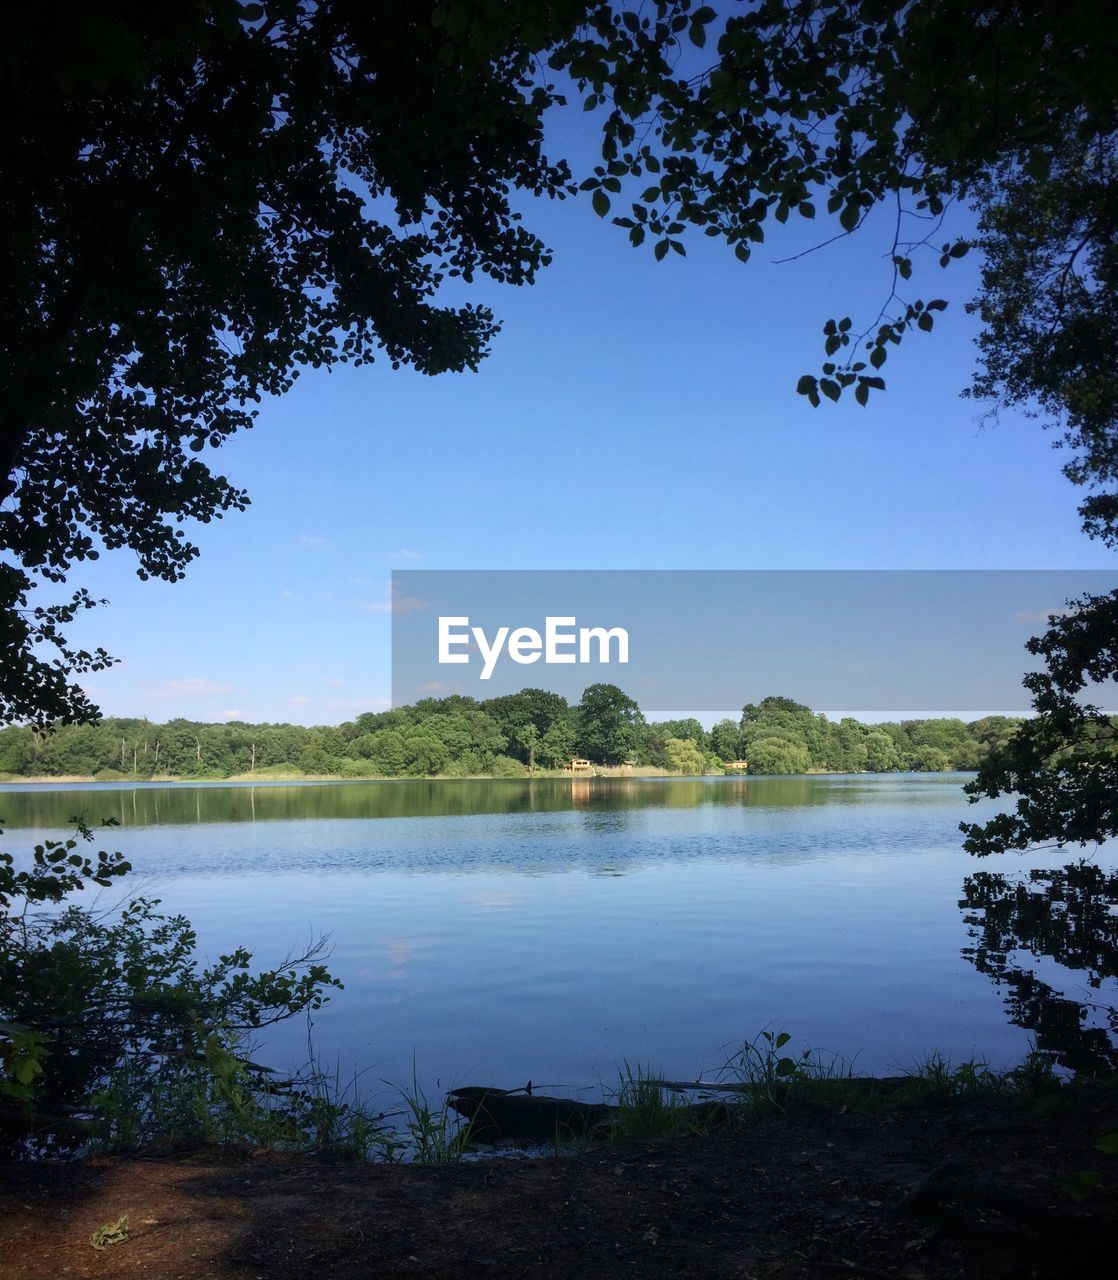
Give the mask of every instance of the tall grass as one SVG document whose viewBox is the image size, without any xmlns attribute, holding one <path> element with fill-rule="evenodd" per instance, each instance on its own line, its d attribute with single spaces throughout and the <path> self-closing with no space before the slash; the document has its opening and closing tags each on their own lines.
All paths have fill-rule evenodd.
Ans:
<svg viewBox="0 0 1118 1280">
<path fill-rule="evenodd" d="M 631 1064 L 626 1059 L 619 1073 L 617 1089 L 611 1092 L 604 1090 L 606 1097 L 617 1109 L 606 1132 L 611 1141 L 652 1140 L 676 1136 L 684 1132 L 694 1132 L 698 1124 L 693 1111 L 676 1092 L 668 1088 L 656 1072 L 641 1064 Z"/>
<path fill-rule="evenodd" d="M 785 1051 L 792 1038 L 787 1031 L 775 1032 L 765 1029 L 752 1040 L 744 1042 L 721 1070 L 721 1079 L 730 1081 L 738 1107 L 750 1117 L 776 1112 L 784 1113 L 800 1105 L 850 1105 L 858 1098 L 853 1065 L 837 1054 L 807 1047 L 793 1054 Z"/>
<path fill-rule="evenodd" d="M 992 1098 L 1042 1094 L 1058 1088 L 1061 1082 L 1051 1057 L 1037 1051 L 1034 1047 L 1019 1066 L 1003 1072 L 995 1071 L 982 1059 L 970 1059 L 954 1064 L 950 1058 L 934 1052 L 905 1072 L 905 1084 L 900 1096 L 903 1101 L 924 1102 L 945 1102 L 969 1098 Z"/>
<path fill-rule="evenodd" d="M 462 1120 L 447 1107 L 433 1108 L 419 1085 L 413 1060 L 412 1082 L 410 1090 L 396 1086 L 403 1102 L 404 1130 L 407 1136 L 394 1151 L 384 1153 L 388 1159 L 409 1159 L 414 1163 L 447 1165 L 460 1162 L 469 1146 L 472 1124 Z"/>
</svg>

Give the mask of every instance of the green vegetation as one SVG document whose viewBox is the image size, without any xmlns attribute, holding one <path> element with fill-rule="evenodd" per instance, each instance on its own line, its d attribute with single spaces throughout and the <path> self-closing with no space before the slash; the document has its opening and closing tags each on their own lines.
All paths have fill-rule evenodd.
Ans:
<svg viewBox="0 0 1118 1280">
<path fill-rule="evenodd" d="M 31 726 L 0 729 L 0 774 L 12 777 L 92 777 L 106 781 L 161 778 L 220 779 L 240 776 L 325 775 L 345 777 L 520 776 L 533 769 L 562 769 L 576 755 L 604 765 L 632 764 L 692 775 L 722 772 L 724 764 L 748 759 L 751 774 L 972 770 L 1004 747 L 1019 722 L 993 716 L 967 724 L 954 718 L 867 725 L 847 717 L 836 723 L 787 698 L 774 697 L 746 706 L 739 721 L 721 720 L 709 732 L 695 719 L 647 723 L 634 701 L 613 685 L 588 687 L 579 705 L 571 706 L 558 695 L 535 689 L 482 702 L 458 695 L 362 716 L 337 726 L 306 727 L 287 724 L 197 723 L 180 719 L 161 724 L 139 719 L 107 718 L 93 724 L 59 726 L 47 734 Z"/>
<path fill-rule="evenodd" d="M 131 869 L 120 855 L 79 853 L 79 840 L 92 841 L 94 832 L 79 824 L 75 838 L 36 845 L 29 866 L 17 870 L 12 855 L 0 853 L 0 1153 L 25 1143 L 76 1146 L 95 1138 L 113 1147 L 248 1142 L 265 1130 L 312 1136 L 316 1113 L 303 1091 L 273 1084 L 271 1072 L 248 1059 L 249 1039 L 260 1028 L 321 1006 L 337 983 L 320 962 L 321 940 L 269 970 L 253 973 L 250 954 L 241 947 L 203 967 L 196 956 L 196 935 L 185 917 L 162 915 L 155 900 L 132 896 L 115 911 L 65 901 L 88 884 L 108 886 Z"/>
</svg>

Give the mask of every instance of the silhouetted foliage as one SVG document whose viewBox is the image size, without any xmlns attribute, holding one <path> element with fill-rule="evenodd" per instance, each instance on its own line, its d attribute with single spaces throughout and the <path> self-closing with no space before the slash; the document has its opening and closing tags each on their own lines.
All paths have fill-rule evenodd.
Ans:
<svg viewBox="0 0 1118 1280">
<path fill-rule="evenodd" d="M 1118 1068 L 1118 875 L 1082 861 L 1059 870 L 1037 870 L 1021 876 L 977 872 L 965 878 L 962 906 L 974 945 L 963 950 L 979 970 L 1006 990 L 1006 1003 L 1011 1021 L 1033 1033 L 1039 1051 L 1052 1055 L 1063 1066 L 1078 1072 L 1109 1074 Z M 1084 997 L 1084 986 L 1093 994 Z M 1062 979 L 1063 990 L 1054 984 Z"/>
<path fill-rule="evenodd" d="M 509 204 L 512 190 L 562 196 L 568 171 L 543 157 L 541 119 L 556 93 L 536 80 L 535 53 L 566 33 L 582 6 L 560 0 L 479 10 L 430 2 L 363 6 L 333 0 L 146 4 L 66 0 L 52 7 L 24 6 L 8 15 L 0 64 L 0 103 L 8 132 L 0 172 L 4 234 L 0 239 L 7 321 L 0 360 L 1 544 L 9 559 L 0 567 L 0 720 L 87 720 L 96 712 L 72 677 L 108 660 L 72 649 L 59 631 L 88 596 L 44 613 L 28 597 L 36 578 L 61 583 L 73 564 L 123 546 L 137 554 L 141 577 L 180 578 L 197 551 L 179 527 L 186 519 L 209 520 L 248 502 L 245 492 L 208 468 L 200 456 L 252 422 L 262 397 L 286 392 L 302 367 L 385 359 L 429 373 L 476 368 L 498 326 L 487 308 L 438 296 L 442 285 L 483 275 L 512 284 L 529 283 L 549 255 Z"/>
</svg>

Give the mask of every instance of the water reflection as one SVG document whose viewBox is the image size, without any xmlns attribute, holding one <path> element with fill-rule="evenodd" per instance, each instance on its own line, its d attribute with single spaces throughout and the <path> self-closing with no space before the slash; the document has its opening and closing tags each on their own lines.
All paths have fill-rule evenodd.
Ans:
<svg viewBox="0 0 1118 1280">
<path fill-rule="evenodd" d="M 973 944 L 962 953 L 1003 991 L 1010 1021 L 1034 1034 L 1038 1050 L 1053 1054 L 1060 1065 L 1078 1072 L 1107 1074 L 1118 1070 L 1118 872 L 1107 872 L 1090 863 L 1082 862 L 1053 870 L 1035 869 L 1021 876 L 979 872 L 965 879 L 961 905 Z"/>
<path fill-rule="evenodd" d="M 94 823 L 111 816 L 125 827 L 241 822 L 281 822 L 296 819 L 361 819 L 584 811 L 596 814 L 653 807 L 684 810 L 719 806 L 778 809 L 873 803 L 904 806 L 918 793 L 921 804 L 936 792 L 948 803 L 958 802 L 959 775 L 838 775 L 788 778 L 600 778 L 476 780 L 398 780 L 375 782 L 244 784 L 106 784 L 0 787 L 0 827 L 9 828 L 65 829 L 76 815 Z"/>
</svg>

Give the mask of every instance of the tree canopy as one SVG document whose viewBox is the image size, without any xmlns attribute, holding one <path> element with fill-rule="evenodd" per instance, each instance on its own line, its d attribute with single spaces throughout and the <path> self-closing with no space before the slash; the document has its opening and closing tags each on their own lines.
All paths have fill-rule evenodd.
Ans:
<svg viewBox="0 0 1118 1280">
<path fill-rule="evenodd" d="M 0 727 L 0 777 L 91 777 L 104 781 L 163 778 L 204 779 L 302 774 L 349 777 L 522 776 L 534 770 L 565 768 L 577 754 L 600 766 L 634 760 L 641 766 L 695 774 L 716 773 L 745 758 L 751 773 L 938 771 L 975 768 L 1005 747 L 1018 722 L 999 716 L 967 724 L 955 719 L 917 720 L 871 726 L 849 718 L 836 722 L 786 698 L 773 697 L 747 707 L 740 721 L 724 720 L 708 732 L 696 719 L 647 722 L 635 701 L 614 685 L 589 686 L 578 705 L 536 688 L 480 702 L 460 694 L 362 715 L 337 725 L 202 723 L 179 719 L 157 724 L 146 719 L 105 717 L 94 724 L 62 726 L 45 736 L 28 727 Z"/>
<path fill-rule="evenodd" d="M 140 3 L 64 0 L 59 7 L 25 6 L 12 14 L 0 60 L 0 103 L 8 126 L 0 173 L 7 325 L 0 354 L 1 548 L 0 718 L 82 720 L 95 711 L 72 677 L 109 660 L 70 648 L 61 631 L 91 597 L 32 609 L 28 597 L 35 577 L 62 582 L 73 564 L 123 546 L 137 554 L 140 576 L 178 580 L 197 551 L 180 526 L 244 508 L 249 496 L 206 465 L 201 455 L 252 423 L 262 398 L 287 391 L 301 368 L 384 358 L 430 374 L 476 367 L 497 328 L 488 308 L 440 296 L 444 283 L 484 275 L 514 284 L 530 282 L 548 254 L 510 205 L 512 191 L 563 195 L 568 170 L 543 156 L 541 115 L 555 96 L 536 81 L 534 54 L 567 31 L 578 7 L 566 2 L 514 5 L 471 18 L 469 5 L 368 5 L 291 0 Z"/>
</svg>

